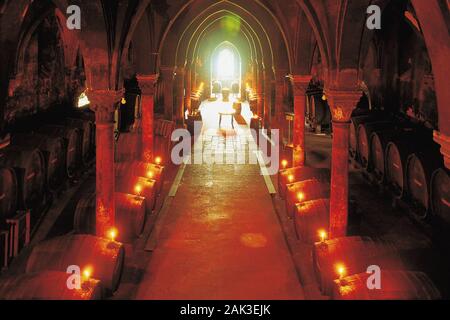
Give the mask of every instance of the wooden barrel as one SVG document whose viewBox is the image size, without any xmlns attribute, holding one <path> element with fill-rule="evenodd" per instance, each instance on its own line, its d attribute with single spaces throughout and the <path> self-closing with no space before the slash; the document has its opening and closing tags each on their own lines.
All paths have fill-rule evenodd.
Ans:
<svg viewBox="0 0 450 320">
<path fill-rule="evenodd" d="M 24 147 L 14 146 L 8 146 L 8 147 L 0 150 L 0 165 L 2 166 L 14 168 L 16 174 L 18 185 L 18 207 L 21 209 L 36 209 L 43 203 L 45 184 L 45 164 L 43 155 L 39 149 L 29 149 Z"/>
<path fill-rule="evenodd" d="M 45 126 L 38 129 L 39 133 L 53 137 L 60 137 L 64 138 L 65 142 L 66 152 L 65 158 L 66 162 L 66 168 L 67 176 L 71 178 L 75 175 L 76 171 L 79 169 L 81 161 L 81 139 L 80 130 L 76 128 L 64 127 L 65 126 L 48 125 L 50 126 Z"/>
<path fill-rule="evenodd" d="M 294 221 L 297 237 L 304 242 L 310 244 L 320 241 L 319 232 L 321 230 L 329 230 L 329 199 L 322 198 L 324 199 L 319 199 L 310 201 L 306 201 L 295 206 Z"/>
<path fill-rule="evenodd" d="M 64 181 L 66 175 L 65 172 L 65 153 L 64 138 L 50 137 L 38 134 L 15 134 L 11 139 L 11 143 L 14 145 L 37 148 L 43 153 L 46 166 L 46 182 L 47 188 L 51 191 L 55 191 L 59 189 Z"/>
<path fill-rule="evenodd" d="M 284 199 L 286 198 L 287 186 L 289 184 L 306 180 L 313 179 L 324 182 L 330 181 L 330 170 L 328 169 L 299 166 L 282 170 L 279 171 L 278 178 L 278 191 L 281 198 Z"/>
<path fill-rule="evenodd" d="M 160 194 L 162 190 L 164 179 L 164 166 L 158 165 L 151 163 L 135 161 L 136 162 L 121 162 L 115 164 L 115 171 L 117 176 L 140 177 L 149 177 L 152 179 L 156 180 L 156 188 L 157 194 Z"/>
<path fill-rule="evenodd" d="M 367 170 L 372 171 L 373 165 L 371 161 L 371 136 L 374 132 L 381 131 L 392 128 L 395 125 L 391 122 L 387 121 L 382 121 L 378 122 L 364 123 L 358 126 L 357 133 L 357 148 L 359 152 L 358 162 Z"/>
<path fill-rule="evenodd" d="M 117 144 L 115 154 L 115 162 L 132 162 L 141 157 L 141 135 L 136 132 L 124 132 L 120 134 L 118 141 L 117 139 Z"/>
<path fill-rule="evenodd" d="M 117 239 L 122 242 L 126 243 L 130 243 L 141 235 L 145 221 L 145 198 L 135 196 L 130 194 L 115 192 L 116 218 L 116 223 L 118 231 Z M 74 219 L 74 232 L 81 234 L 95 234 L 96 230 L 96 196 L 92 192 L 91 194 L 87 194 L 80 199 L 75 210 Z"/>
<path fill-rule="evenodd" d="M 392 270 L 381 270 L 381 289 L 369 289 L 367 285 L 367 281 L 371 274 L 365 272 L 349 276 L 342 279 L 334 281 L 332 298 L 335 300 L 437 300 L 441 299 L 440 293 L 433 283 L 425 273 L 419 272 Z"/>
<path fill-rule="evenodd" d="M 18 190 L 18 184 L 15 171 L 12 168 L 0 167 L 0 220 L 3 218 L 8 218 L 12 216 L 16 213 L 17 208 Z"/>
<path fill-rule="evenodd" d="M 102 284 L 105 288 L 114 292 L 118 288 L 123 270 L 124 266 L 125 251 L 123 244 L 90 235 L 76 235 L 67 235 L 51 239 L 37 244 L 32 250 L 26 263 L 26 273 L 31 273 L 45 271 L 57 271 L 66 272 L 68 267 L 72 265 L 79 266 L 82 270 L 86 267 L 92 267 L 92 278 L 100 280 Z"/>
<path fill-rule="evenodd" d="M 18 275 L 0 279 L 0 300 L 101 300 L 103 296 L 101 284 L 100 280 L 91 279 L 82 281 L 81 289 L 69 289 L 67 285 L 67 281 L 70 275 L 65 272 L 53 271 L 44 271 L 42 272 Z"/>
<path fill-rule="evenodd" d="M 116 192 L 119 192 L 142 196 L 145 198 L 146 212 L 150 215 L 156 204 L 156 180 L 143 177 L 125 176 L 117 176 L 115 182 Z M 138 186 L 141 190 L 138 195 L 136 190 Z"/>
<path fill-rule="evenodd" d="M 395 140 L 388 143 L 386 147 L 385 162 L 385 175 L 386 183 L 389 189 L 395 197 L 399 199 L 404 197 L 406 193 L 405 182 L 404 184 L 405 174 L 405 169 L 408 157 L 416 150 L 412 142 L 406 141 L 405 139 Z"/>
<path fill-rule="evenodd" d="M 315 179 L 306 180 L 287 185 L 286 204 L 286 212 L 289 217 L 293 217 L 295 210 L 295 205 L 302 202 L 325 198 L 329 197 L 330 193 L 330 183 L 326 182 L 322 182 Z"/>
<path fill-rule="evenodd" d="M 399 133 L 395 130 L 387 130 L 383 131 L 373 132 L 371 136 L 370 143 L 371 152 L 370 153 L 370 161 L 372 164 L 372 172 L 376 182 L 380 184 L 384 183 L 385 179 L 386 165 L 385 157 L 387 144 L 391 141 L 391 139 Z"/>
<path fill-rule="evenodd" d="M 450 226 L 450 179 L 447 169 L 441 168 L 435 171 L 432 176 L 431 184 L 430 199 L 432 211 L 434 215 L 439 220 Z"/>
<path fill-rule="evenodd" d="M 362 115 L 358 116 L 355 116 L 351 118 L 351 122 L 349 136 L 349 153 L 352 159 L 357 159 L 358 151 L 358 145 L 357 140 L 358 132 L 358 128 L 360 124 L 370 120 L 374 118 L 369 115 Z"/>
<path fill-rule="evenodd" d="M 435 171 L 443 166 L 443 160 L 438 148 L 431 146 L 424 151 L 420 152 L 416 152 L 408 157 L 406 168 L 406 185 L 408 197 L 414 206 L 414 212 L 418 217 L 422 219 L 426 218 L 431 211 L 430 197 L 432 176 Z"/>
<path fill-rule="evenodd" d="M 81 139 L 81 159 L 84 165 L 89 163 L 93 157 L 95 145 L 93 143 L 93 139 L 94 123 L 90 121 L 81 119 L 71 118 L 67 118 L 66 121 L 67 125 L 71 128 L 76 128 L 79 130 Z"/>
<path fill-rule="evenodd" d="M 337 266 L 341 264 L 344 268 L 346 275 L 358 274 L 367 271 L 368 266 L 372 265 L 376 265 L 383 269 L 403 269 L 404 266 L 394 246 L 380 241 L 375 241 L 368 237 L 345 237 L 343 238 L 337 238 L 318 243 L 315 243 L 313 251 L 314 265 L 316 275 L 322 292 L 326 295 L 331 295 L 333 280 L 339 278 L 337 271 Z"/>
</svg>

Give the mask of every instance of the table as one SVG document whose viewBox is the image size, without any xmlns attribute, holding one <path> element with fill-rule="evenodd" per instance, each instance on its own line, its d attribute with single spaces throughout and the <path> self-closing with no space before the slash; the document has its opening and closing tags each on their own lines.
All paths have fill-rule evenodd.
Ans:
<svg viewBox="0 0 450 320">
<path fill-rule="evenodd" d="M 221 127 L 222 117 L 225 116 L 230 116 L 231 120 L 231 124 L 233 129 L 234 129 L 234 119 L 235 111 L 233 110 L 234 111 L 229 111 L 219 112 L 219 128 Z"/>
</svg>

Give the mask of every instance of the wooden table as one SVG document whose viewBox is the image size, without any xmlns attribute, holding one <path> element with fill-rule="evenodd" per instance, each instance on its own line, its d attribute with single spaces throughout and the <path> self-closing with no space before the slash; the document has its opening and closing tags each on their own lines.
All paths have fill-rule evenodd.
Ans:
<svg viewBox="0 0 450 320">
<path fill-rule="evenodd" d="M 233 110 L 231 111 L 227 111 L 219 112 L 219 128 L 221 127 L 222 117 L 225 116 L 230 116 L 231 120 L 231 124 L 233 129 L 234 129 L 234 119 L 235 111 Z"/>
</svg>

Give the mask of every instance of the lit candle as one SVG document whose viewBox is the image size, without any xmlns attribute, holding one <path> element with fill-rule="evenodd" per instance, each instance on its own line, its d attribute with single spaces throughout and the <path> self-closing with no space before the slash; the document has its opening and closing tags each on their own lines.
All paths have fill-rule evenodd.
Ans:
<svg viewBox="0 0 450 320">
<path fill-rule="evenodd" d="M 116 227 L 115 229 L 114 227 L 110 229 L 108 233 L 108 235 L 112 242 L 115 242 L 116 236 L 117 238 L 117 232 L 118 234 Z"/>
<path fill-rule="evenodd" d="M 84 268 L 83 273 L 83 280 L 86 281 L 84 282 L 89 281 L 89 280 L 92 275 L 92 267 L 90 266 L 88 266 Z"/>
<path fill-rule="evenodd" d="M 282 159 L 282 163 L 281 163 L 284 170 L 287 166 L 288 164 L 288 161 L 284 159 L 283 161 Z"/>
<path fill-rule="evenodd" d="M 305 198 L 305 196 L 303 192 L 299 192 L 298 194 L 297 192 L 297 197 L 298 201 L 302 202 Z"/>
<path fill-rule="evenodd" d="M 344 265 L 343 264 L 339 264 L 336 266 L 336 270 L 339 276 L 339 278 L 340 280 L 344 278 L 346 273 L 346 269 Z"/>
<path fill-rule="evenodd" d="M 154 175 L 154 174 L 150 169 L 147 173 L 147 178 L 149 179 L 153 179 Z"/>
<path fill-rule="evenodd" d="M 136 185 L 134 190 L 137 196 L 140 196 L 142 191 L 142 186 L 139 184 Z"/>
<path fill-rule="evenodd" d="M 294 176 L 293 175 L 289 175 L 288 178 L 288 180 L 291 184 L 294 180 Z"/>
<path fill-rule="evenodd" d="M 161 156 L 160 158 L 159 156 L 155 158 L 155 163 L 158 165 L 160 165 L 162 161 Z"/>
<path fill-rule="evenodd" d="M 320 239 L 322 243 L 326 241 L 325 240 L 327 239 L 327 232 L 325 230 L 321 229 L 318 232 Z"/>
</svg>

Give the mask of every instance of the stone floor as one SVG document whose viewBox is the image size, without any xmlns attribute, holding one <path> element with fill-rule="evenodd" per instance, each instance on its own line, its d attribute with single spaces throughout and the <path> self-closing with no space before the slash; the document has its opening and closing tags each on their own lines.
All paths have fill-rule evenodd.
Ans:
<svg viewBox="0 0 450 320">
<path fill-rule="evenodd" d="M 292 258 L 272 203 L 272 198 L 265 183 L 258 164 L 216 164 L 186 165 L 184 173 L 159 234 L 157 247 L 144 271 L 136 299 L 304 299 L 304 294 Z M 231 130 L 231 123 L 223 123 L 225 127 L 218 128 L 217 110 L 221 107 L 211 104 L 202 106 L 204 129 L 203 135 L 197 142 L 197 147 L 220 156 L 230 155 L 236 160 L 241 153 L 248 153 L 252 147 L 248 129 L 235 123 L 236 131 Z M 251 115 L 247 104 L 242 114 Z"/>
</svg>

